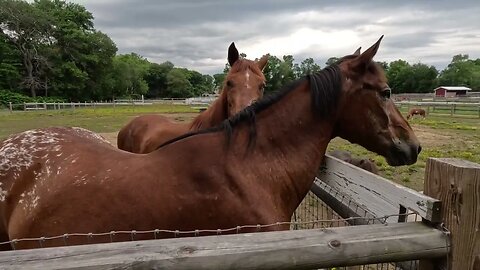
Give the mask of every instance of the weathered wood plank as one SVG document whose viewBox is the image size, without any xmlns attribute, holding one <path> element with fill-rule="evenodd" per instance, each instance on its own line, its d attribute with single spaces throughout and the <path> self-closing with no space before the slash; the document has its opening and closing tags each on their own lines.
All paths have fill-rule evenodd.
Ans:
<svg viewBox="0 0 480 270">
<path fill-rule="evenodd" d="M 346 221 L 351 225 L 360 225 L 377 224 L 381 224 L 385 222 L 377 218 L 365 209 L 359 205 L 350 197 L 345 195 L 334 189 L 330 186 L 320 180 L 321 179 L 316 178 L 310 190 L 321 200 L 325 203 L 343 218 L 351 218 L 349 217 L 357 218 L 359 217 L 363 219 L 355 219 Z"/>
<path fill-rule="evenodd" d="M 441 218 L 440 208 L 440 201 L 388 180 L 382 177 L 360 169 L 350 164 L 336 158 L 327 155 L 325 159 L 325 163 L 317 175 L 318 178 L 330 186 L 351 197 L 354 201 L 367 209 L 375 216 L 380 217 L 393 214 L 398 214 L 401 206 L 419 214 L 423 218 L 432 222 L 439 222 Z M 386 222 L 398 222 L 398 217 L 390 217 Z"/>
<path fill-rule="evenodd" d="M 424 266 L 423 264 L 421 269 L 437 269 L 442 268 L 449 269 L 476 270 L 480 269 L 480 164 L 458 159 L 446 158 L 429 158 L 426 165 L 425 186 L 424 193 L 438 199 L 444 202 L 442 212 L 443 217 L 442 222 L 451 233 L 452 250 L 447 261 L 434 263 L 436 268 Z"/>
<path fill-rule="evenodd" d="M 308 269 L 348 265 L 356 265 L 409 260 L 416 259 L 441 257 L 447 254 L 446 235 L 419 222 L 383 225 L 379 224 L 323 229 L 254 233 L 233 235 L 184 238 L 116 243 L 2 252 L 0 254 L 0 264 L 2 269 L 136 269 L 290 269 Z"/>
</svg>

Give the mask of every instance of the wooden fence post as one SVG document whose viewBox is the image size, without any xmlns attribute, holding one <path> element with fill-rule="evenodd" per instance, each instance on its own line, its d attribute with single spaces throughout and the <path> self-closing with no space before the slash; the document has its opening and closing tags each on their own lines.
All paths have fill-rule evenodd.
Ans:
<svg viewBox="0 0 480 270">
<path fill-rule="evenodd" d="M 10 113 L 14 113 L 13 112 L 12 102 L 9 102 L 9 107 Z"/>
<path fill-rule="evenodd" d="M 449 269 L 476 270 L 480 269 L 480 191 L 480 164 L 475 163 L 459 159 L 449 158 L 429 158 L 427 162 L 424 186 L 424 194 L 442 201 L 442 221 L 445 226 L 450 232 L 450 241 L 451 247 L 447 260 L 430 262 L 429 266 L 423 265 L 419 269 Z"/>
</svg>

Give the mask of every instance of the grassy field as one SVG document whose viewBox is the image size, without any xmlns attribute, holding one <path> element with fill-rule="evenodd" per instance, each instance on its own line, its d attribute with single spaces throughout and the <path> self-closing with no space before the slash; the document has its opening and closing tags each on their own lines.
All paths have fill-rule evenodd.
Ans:
<svg viewBox="0 0 480 270">
<path fill-rule="evenodd" d="M 417 163 L 410 166 L 394 167 L 388 166 L 384 158 L 368 151 L 362 147 L 351 144 L 343 139 L 337 138 L 330 143 L 328 150 L 339 149 L 348 150 L 355 155 L 373 158 L 380 170 L 382 176 L 417 190 L 422 190 L 425 166 L 426 161 L 428 157 L 456 157 L 480 163 L 480 119 L 475 117 L 457 117 L 430 115 L 425 119 L 415 118 L 410 122 L 422 144 L 423 150 Z M 153 105 L 149 106 L 131 106 L 94 108 L 84 108 L 72 110 L 16 112 L 0 111 L 0 140 L 11 134 L 34 128 L 53 126 L 79 126 L 100 133 L 115 144 L 116 134 L 120 128 L 136 115 L 150 113 L 161 113 L 173 119 L 180 121 L 193 118 L 198 111 L 190 106 L 180 105 Z"/>
<path fill-rule="evenodd" d="M 16 111 L 12 114 L 7 111 L 0 111 L 0 140 L 10 134 L 20 132 L 28 129 L 55 126 L 73 126 L 82 127 L 100 133 L 116 132 L 132 118 L 137 115 L 152 113 L 159 113 L 171 115 L 187 113 L 185 117 L 189 118 L 193 117 L 197 110 L 185 105 L 161 104 L 157 105 L 135 106 L 102 107 L 94 109 L 89 107 L 83 108 L 60 110 L 36 111 Z M 182 116 L 176 119 L 181 120 Z"/>
</svg>

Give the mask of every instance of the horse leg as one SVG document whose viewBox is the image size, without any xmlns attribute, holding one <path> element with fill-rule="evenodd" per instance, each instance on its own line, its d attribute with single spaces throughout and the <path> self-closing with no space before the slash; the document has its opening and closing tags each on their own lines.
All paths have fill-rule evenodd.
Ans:
<svg viewBox="0 0 480 270">
<path fill-rule="evenodd" d="M 5 206 L 2 206 L 4 205 L 0 206 L 0 242 L 6 242 L 10 241 L 9 234 L 8 236 L 8 232 L 3 221 L 4 217 L 4 211 L 2 208 Z M 12 250 L 12 248 L 10 244 L 2 244 L 4 245 L 0 245 L 0 251 L 7 251 Z"/>
</svg>

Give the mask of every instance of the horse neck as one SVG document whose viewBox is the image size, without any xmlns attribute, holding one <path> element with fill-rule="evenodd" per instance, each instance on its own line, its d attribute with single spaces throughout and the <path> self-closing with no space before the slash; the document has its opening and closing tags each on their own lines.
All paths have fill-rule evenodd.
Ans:
<svg viewBox="0 0 480 270">
<path fill-rule="evenodd" d="M 223 89 L 220 96 L 213 102 L 211 106 L 194 118 L 189 127 L 190 131 L 193 131 L 205 128 L 212 127 L 219 124 L 228 117 L 227 104 L 227 98 L 226 91 Z"/>
<path fill-rule="evenodd" d="M 243 162 L 245 166 L 242 171 L 247 172 L 251 171 L 255 174 L 255 178 L 262 182 L 265 188 L 269 189 L 269 193 L 276 197 L 275 205 L 283 205 L 280 209 L 285 209 L 284 217 L 288 219 L 293 212 L 303 199 L 313 183 L 315 174 L 323 159 L 328 144 L 333 134 L 333 121 L 319 118 L 313 114 L 309 86 L 306 81 L 297 89 L 289 93 L 279 101 L 263 111 L 257 114 L 256 122 L 257 130 L 257 137 L 252 152 L 245 152 L 249 128 L 244 126 L 238 137 L 241 141 L 232 142 L 232 147 L 237 148 L 232 151 L 232 158 L 242 160 L 232 162 Z M 240 153 L 246 153 L 247 157 Z"/>
</svg>

